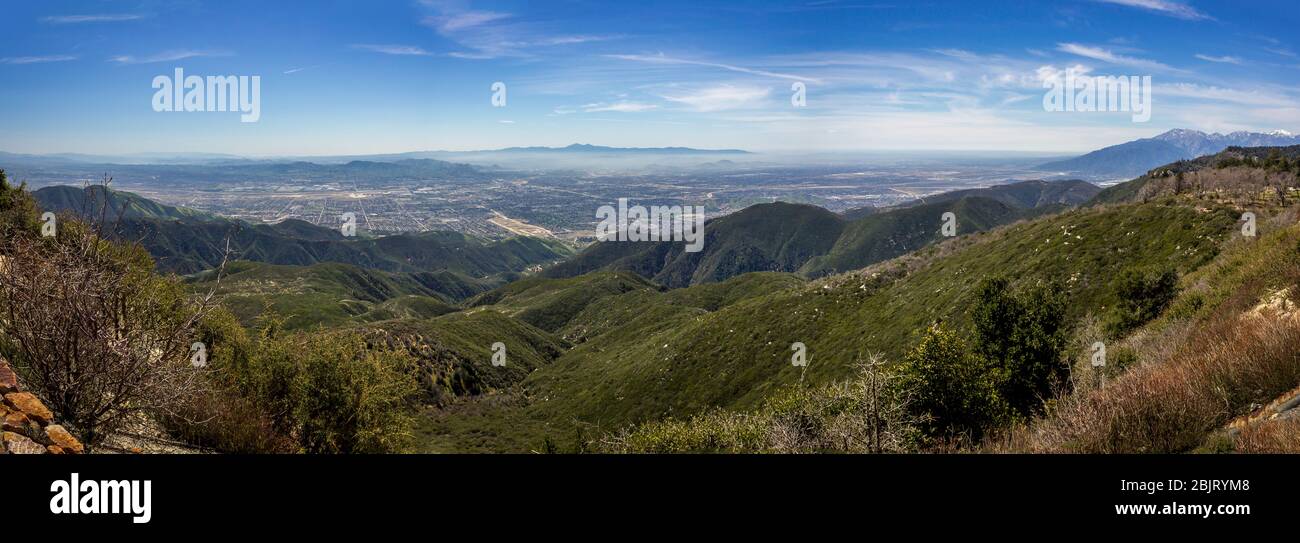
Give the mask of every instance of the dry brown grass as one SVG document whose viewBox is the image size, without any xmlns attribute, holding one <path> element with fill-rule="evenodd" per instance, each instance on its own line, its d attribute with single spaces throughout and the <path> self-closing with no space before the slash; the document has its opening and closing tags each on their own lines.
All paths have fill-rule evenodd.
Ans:
<svg viewBox="0 0 1300 543">
<path fill-rule="evenodd" d="M 1064 398 L 1056 405 L 1051 416 L 1013 434 L 1005 443 L 1005 447 L 1036 452 L 1136 453 L 1164 453 L 1189 451 L 1202 442 L 1209 433 L 1300 383 L 1300 323 L 1293 318 L 1271 315 L 1219 320 L 1200 328 L 1168 361 L 1136 367 L 1096 389 Z"/>
<path fill-rule="evenodd" d="M 1266 454 L 1300 453 L 1300 417 L 1293 417 L 1271 420 L 1247 426 L 1234 436 L 1233 444 L 1235 452 Z"/>
</svg>

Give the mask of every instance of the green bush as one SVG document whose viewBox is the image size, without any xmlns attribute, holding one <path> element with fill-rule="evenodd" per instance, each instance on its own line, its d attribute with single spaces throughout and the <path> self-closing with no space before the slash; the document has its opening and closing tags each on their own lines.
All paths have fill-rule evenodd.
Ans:
<svg viewBox="0 0 1300 543">
<path fill-rule="evenodd" d="M 926 331 L 920 342 L 906 355 L 900 368 L 901 384 L 913 393 L 910 409 L 922 419 L 921 426 L 926 435 L 933 438 L 967 438 L 977 441 L 987 428 L 999 425 L 1008 418 L 1008 407 L 997 391 L 1001 373 L 982 357 L 976 355 L 957 334 L 937 323 Z"/>
<path fill-rule="evenodd" d="M 852 379 L 816 388 L 797 387 L 771 397 L 755 412 L 733 412 L 716 409 L 686 420 L 671 419 L 648 423 L 621 433 L 599 444 L 601 451 L 628 453 L 896 453 L 916 451 L 919 441 L 919 429 L 907 410 L 911 392 L 900 383 L 900 375 L 884 368 L 884 364 L 874 359 L 859 364 L 857 376 Z"/>
<path fill-rule="evenodd" d="M 1120 337 L 1159 316 L 1178 295 L 1178 276 L 1172 269 L 1154 270 L 1139 270 L 1127 269 L 1116 280 L 1115 295 L 1118 299 L 1107 327 L 1111 337 Z"/>
<path fill-rule="evenodd" d="M 251 339 L 232 314 L 224 310 L 211 313 L 200 325 L 200 337 L 209 347 L 209 365 L 213 396 L 199 399 L 192 408 L 195 415 L 169 425 L 174 434 L 189 442 L 231 452 L 378 453 L 403 451 L 412 437 L 409 400 L 418 388 L 410 373 L 415 361 L 406 351 L 369 346 L 361 335 L 351 331 L 287 333 L 274 315 L 266 320 Z"/>
<path fill-rule="evenodd" d="M 25 183 L 16 186 L 10 185 L 4 170 L 0 168 L 0 253 L 3 253 L 8 242 L 18 236 L 34 236 L 39 230 L 39 219 L 40 211 L 34 199 L 26 189 Z"/>
<path fill-rule="evenodd" d="M 974 307 L 971 312 L 974 331 L 974 355 L 983 358 L 988 366 L 997 372 L 999 394 L 1018 415 L 1027 416 L 1040 412 L 1043 402 L 1054 395 L 1055 389 L 1068 381 L 1069 363 L 1065 356 L 1067 341 L 1066 308 L 1062 289 L 1056 284 L 1041 284 L 1018 293 L 1012 291 L 1006 278 L 992 278 L 982 281 L 978 288 Z"/>
</svg>

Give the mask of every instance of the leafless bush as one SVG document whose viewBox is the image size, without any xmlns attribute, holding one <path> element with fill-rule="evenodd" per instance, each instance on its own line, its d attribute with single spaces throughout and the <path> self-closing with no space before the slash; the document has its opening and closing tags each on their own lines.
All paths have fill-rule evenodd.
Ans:
<svg viewBox="0 0 1300 543">
<path fill-rule="evenodd" d="M 189 298 L 175 281 L 155 275 L 151 258 L 137 246 L 110 242 L 101 236 L 99 228 L 65 216 L 58 223 L 57 237 L 14 240 L 0 269 L 0 343 L 9 352 L 29 386 L 43 398 L 64 424 L 73 428 L 88 445 L 97 443 L 133 414 L 166 412 L 203 390 L 202 371 L 195 368 L 190 359 L 194 327 L 209 306 L 210 297 L 196 301 Z"/>
</svg>

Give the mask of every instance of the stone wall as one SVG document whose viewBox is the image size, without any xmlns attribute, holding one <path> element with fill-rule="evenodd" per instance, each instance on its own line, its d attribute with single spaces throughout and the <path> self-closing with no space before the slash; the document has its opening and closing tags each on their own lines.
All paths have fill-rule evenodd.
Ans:
<svg viewBox="0 0 1300 543">
<path fill-rule="evenodd" d="M 54 423 L 53 414 L 38 398 L 31 394 L 20 390 L 17 377 L 6 360 L 0 357 L 0 394 L 4 395 L 0 408 L 0 454 L 80 454 L 84 452 L 84 446 L 62 426 Z"/>
</svg>

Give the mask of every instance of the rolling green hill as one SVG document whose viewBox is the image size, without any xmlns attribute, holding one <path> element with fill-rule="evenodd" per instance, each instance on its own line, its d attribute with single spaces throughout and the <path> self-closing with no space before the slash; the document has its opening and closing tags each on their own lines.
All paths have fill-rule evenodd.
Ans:
<svg viewBox="0 0 1300 543">
<path fill-rule="evenodd" d="M 108 202 L 114 210 L 124 210 L 119 221 L 115 215 L 109 216 L 119 238 L 139 241 L 154 258 L 159 271 L 192 274 L 220 266 L 229 241 L 231 259 L 300 266 L 329 262 L 347 264 L 381 271 L 414 273 L 445 270 L 477 278 L 521 272 L 530 268 L 559 261 L 574 253 L 564 242 L 526 237 L 517 237 L 494 241 L 447 231 L 401 234 L 372 238 L 347 238 L 336 230 L 293 219 L 274 224 L 253 224 L 160 204 L 131 193 L 107 190 Z M 102 187 L 75 188 L 58 186 L 42 188 L 34 194 L 45 208 L 81 214 L 98 210 L 99 195 L 106 193 Z M 476 293 L 461 291 L 457 299 Z"/>
<path fill-rule="evenodd" d="M 456 311 L 455 302 L 467 293 L 480 292 L 499 284 L 500 280 L 473 279 L 451 272 L 393 273 L 367 269 L 345 264 L 325 263 L 306 266 L 288 266 L 236 260 L 228 265 L 218 284 L 214 270 L 192 276 L 188 282 L 192 291 L 205 293 L 214 289 L 221 300 L 245 325 L 250 325 L 268 309 L 285 318 L 285 326 L 292 329 L 409 317 L 430 317 Z"/>
<path fill-rule="evenodd" d="M 846 228 L 829 251 L 806 262 L 799 271 L 808 276 L 813 277 L 860 268 L 901 255 L 942 239 L 940 228 L 943 214 L 951 211 L 957 218 L 957 230 L 959 234 L 984 230 L 1025 217 L 1032 208 L 1016 208 L 997 200 L 980 197 L 964 197 L 956 200 L 947 200 L 870 215 L 852 223 Z"/>
<path fill-rule="evenodd" d="M 597 270 L 619 270 L 637 273 L 671 289 L 715 282 L 746 273 L 761 271 L 794 272 L 813 277 L 854 269 L 892 258 L 940 239 L 941 216 L 947 211 L 957 214 L 959 234 L 983 230 L 1018 220 L 1062 210 L 1090 199 L 1100 189 L 1081 181 L 1027 181 L 1000 186 L 947 193 L 893 208 L 864 208 L 837 215 L 815 206 L 785 203 L 758 204 L 706 223 L 704 249 L 696 253 L 685 253 L 683 243 L 665 242 L 654 243 L 598 242 L 574 257 L 543 272 L 546 277 L 570 277 Z"/>
<path fill-rule="evenodd" d="M 553 335 L 490 308 L 479 308 L 430 318 L 389 320 L 357 325 L 373 342 L 406 349 L 419 361 L 418 378 L 425 399 L 436 405 L 447 405 L 462 397 L 481 395 L 507 390 L 521 382 L 533 372 L 550 364 L 569 346 Z M 503 367 L 492 365 L 493 344 L 504 343 L 506 356 Z"/>
<path fill-rule="evenodd" d="M 169 220 L 143 219 L 122 221 L 119 236 L 139 240 L 154 257 L 160 270 L 189 274 L 219 266 L 229 238 L 233 259 L 301 266 L 325 262 L 341 263 L 390 272 L 412 272 L 448 270 L 475 277 L 523 271 L 527 268 L 560 260 L 573 253 L 569 247 L 558 241 L 524 237 L 495 241 L 485 240 L 453 232 L 433 232 L 387 236 L 378 238 L 343 238 L 334 231 L 299 222 L 289 224 L 257 225 L 227 220 Z"/>
<path fill-rule="evenodd" d="M 1037 208 L 1057 205 L 1074 206 L 1088 201 L 1102 190 L 1098 187 L 1088 182 L 1077 180 L 1049 181 L 1030 180 L 983 188 L 953 191 L 925 197 L 899 207 L 913 206 L 958 200 L 970 197 L 980 197 L 998 201 L 1015 208 Z"/>
<path fill-rule="evenodd" d="M 35 191 L 33 195 L 43 210 L 59 213 L 69 213 L 97 218 L 101 216 L 111 221 L 122 219 L 216 219 L 215 215 L 186 208 L 176 207 L 158 203 L 133 193 L 108 189 L 98 185 L 92 185 L 84 187 L 62 186 L 48 186 Z"/>
<path fill-rule="evenodd" d="M 712 408 L 747 409 L 800 380 L 820 384 L 845 377 L 861 355 L 878 352 L 895 361 L 916 339 L 915 334 L 938 318 L 962 327 L 977 283 L 988 276 L 1006 275 L 1019 285 L 1057 279 L 1068 288 L 1070 320 L 1104 312 L 1116 302 L 1112 281 L 1124 270 L 1166 265 L 1185 273 L 1213 259 L 1221 242 L 1234 234 L 1238 212 L 1227 207 L 1166 201 L 1075 210 L 949 240 L 863 270 L 831 276 L 808 283 L 778 274 L 750 274 L 720 284 L 733 291 L 725 305 L 676 301 L 717 299 L 704 290 L 720 286 L 704 285 L 665 292 L 641 289 L 595 299 L 559 330 L 574 346 L 523 382 L 529 402 L 474 413 L 474 422 L 492 427 L 492 437 L 480 444 L 507 450 L 527 450 L 541 434 L 563 439 L 578 424 L 611 431 L 630 423 L 697 414 Z M 445 413 L 424 429 L 441 448 L 463 444 L 468 421 Z M 806 373 L 790 364 L 791 343 L 806 343 L 810 360 Z"/>
</svg>

